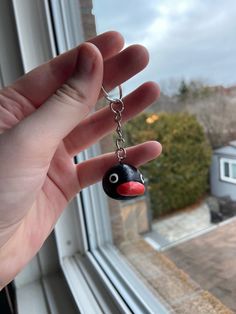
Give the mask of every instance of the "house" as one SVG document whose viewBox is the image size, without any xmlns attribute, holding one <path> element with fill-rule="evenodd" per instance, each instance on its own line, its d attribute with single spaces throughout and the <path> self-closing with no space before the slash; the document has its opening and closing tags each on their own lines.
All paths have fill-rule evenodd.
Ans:
<svg viewBox="0 0 236 314">
<path fill-rule="evenodd" d="M 215 150 L 213 154 L 212 161 L 210 176 L 211 192 L 215 197 L 221 197 L 230 196 L 232 200 L 236 201 L 236 141 L 232 141 L 228 145 Z"/>
</svg>

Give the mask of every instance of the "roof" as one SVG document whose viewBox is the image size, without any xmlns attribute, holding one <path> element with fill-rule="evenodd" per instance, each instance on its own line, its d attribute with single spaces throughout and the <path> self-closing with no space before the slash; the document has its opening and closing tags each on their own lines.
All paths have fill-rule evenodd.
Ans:
<svg viewBox="0 0 236 314">
<path fill-rule="evenodd" d="M 236 157 L 236 140 L 234 141 L 229 142 L 229 145 L 227 146 L 222 147 L 218 149 L 214 150 L 214 154 L 221 154 L 228 155 L 232 155 Z"/>
<path fill-rule="evenodd" d="M 231 86 L 229 87 L 225 87 L 221 85 L 216 85 L 218 86 L 210 86 L 209 89 L 214 92 L 217 92 L 221 94 L 232 96 L 236 95 L 236 85 Z"/>
</svg>

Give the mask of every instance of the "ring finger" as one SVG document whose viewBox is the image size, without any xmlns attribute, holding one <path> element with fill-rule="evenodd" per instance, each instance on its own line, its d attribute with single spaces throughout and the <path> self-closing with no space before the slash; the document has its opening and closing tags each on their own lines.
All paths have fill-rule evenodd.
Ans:
<svg viewBox="0 0 236 314">
<path fill-rule="evenodd" d="M 116 125 L 114 121 L 109 107 L 105 107 L 88 117 L 79 124 L 64 140 L 68 152 L 72 157 L 93 144 L 110 132 L 114 129 Z M 159 89 L 157 84 L 153 82 L 147 82 L 131 93 L 124 98 L 125 109 L 123 114 L 122 121 L 124 122 L 130 119 L 142 111 L 151 104 L 158 98 L 159 94 Z"/>
</svg>

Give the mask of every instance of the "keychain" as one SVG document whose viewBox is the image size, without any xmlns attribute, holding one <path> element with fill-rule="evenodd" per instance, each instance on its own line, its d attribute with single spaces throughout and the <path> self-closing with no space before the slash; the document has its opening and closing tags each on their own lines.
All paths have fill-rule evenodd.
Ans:
<svg viewBox="0 0 236 314">
<path fill-rule="evenodd" d="M 122 99 L 122 90 L 121 86 L 118 86 L 119 92 L 119 98 L 111 98 L 104 88 L 102 86 L 102 90 L 106 98 L 109 102 L 111 112 L 114 114 L 114 120 L 117 124 L 116 131 L 117 135 L 116 142 L 116 149 L 115 154 L 118 160 L 118 164 L 115 165 L 108 170 L 105 174 L 102 181 L 104 191 L 108 196 L 117 200 L 127 200 L 144 194 L 145 190 L 144 181 L 143 177 L 139 170 L 130 164 L 124 163 L 127 153 L 125 147 L 125 140 L 123 136 L 122 128 L 121 124 L 122 118 L 122 112 L 124 111 L 125 107 L 124 103 Z"/>
</svg>

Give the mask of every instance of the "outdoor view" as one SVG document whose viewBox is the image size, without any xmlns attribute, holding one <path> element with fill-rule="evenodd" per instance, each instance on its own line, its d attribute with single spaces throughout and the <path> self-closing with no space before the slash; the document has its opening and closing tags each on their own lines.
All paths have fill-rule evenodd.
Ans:
<svg viewBox="0 0 236 314">
<path fill-rule="evenodd" d="M 123 34 L 127 45 L 139 43 L 147 47 L 150 53 L 150 64 L 144 71 L 123 86 L 125 95 L 146 81 L 156 81 L 160 86 L 161 92 L 159 100 L 136 118 L 126 124 L 124 128 L 127 146 L 134 145 L 149 140 L 157 140 L 163 145 L 163 151 L 159 158 L 142 167 L 147 189 L 144 196 L 128 201 L 109 201 L 114 243 L 148 286 L 163 302 L 177 313 L 236 313 L 236 69 L 236 43 L 235 39 L 236 21 L 236 2 L 232 0 L 220 1 L 175 0 L 149 1 L 117 1 L 93 0 L 93 9 L 98 33 L 110 30 L 117 30 Z M 114 151 L 113 138 L 108 136 L 101 144 L 103 151 Z"/>
</svg>

